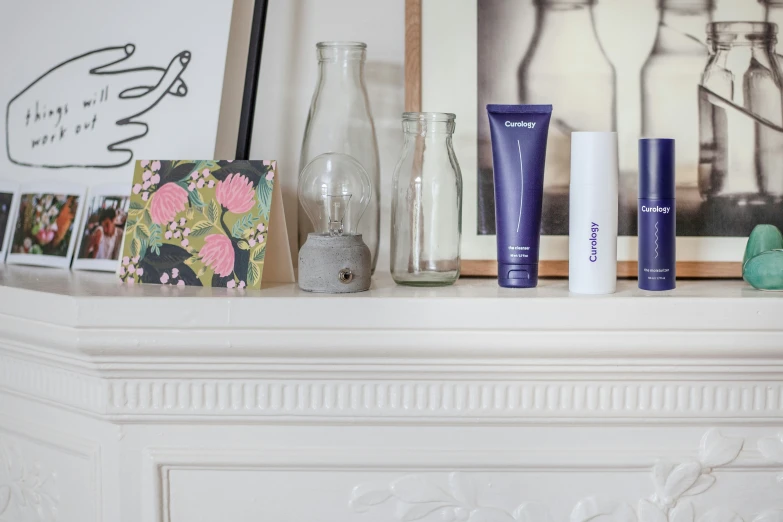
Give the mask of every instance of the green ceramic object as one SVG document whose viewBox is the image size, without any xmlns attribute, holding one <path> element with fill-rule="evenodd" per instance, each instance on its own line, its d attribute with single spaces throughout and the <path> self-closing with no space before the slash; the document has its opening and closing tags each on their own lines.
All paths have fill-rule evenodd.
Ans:
<svg viewBox="0 0 783 522">
<path fill-rule="evenodd" d="M 783 249 L 777 249 L 764 252 L 751 258 L 744 266 L 743 275 L 745 280 L 755 288 L 761 290 L 772 290 L 783 291 Z"/>
<path fill-rule="evenodd" d="M 783 235 L 776 226 L 767 224 L 762 224 L 754 227 L 749 237 L 746 247 L 743 259 L 743 278 L 745 278 L 745 266 L 750 259 L 762 253 L 770 250 L 783 249 Z M 783 266 L 780 266 L 781 270 L 783 270 Z"/>
</svg>

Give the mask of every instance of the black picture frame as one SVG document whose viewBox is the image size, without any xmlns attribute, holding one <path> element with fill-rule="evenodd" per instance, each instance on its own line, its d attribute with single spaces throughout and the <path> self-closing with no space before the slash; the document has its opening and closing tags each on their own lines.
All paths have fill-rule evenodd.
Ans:
<svg viewBox="0 0 783 522">
<path fill-rule="evenodd" d="M 249 158 L 259 77 L 264 37 L 268 8 L 268 0 L 255 0 L 244 85 L 239 125 L 236 153 L 235 160 L 248 160 Z"/>
</svg>

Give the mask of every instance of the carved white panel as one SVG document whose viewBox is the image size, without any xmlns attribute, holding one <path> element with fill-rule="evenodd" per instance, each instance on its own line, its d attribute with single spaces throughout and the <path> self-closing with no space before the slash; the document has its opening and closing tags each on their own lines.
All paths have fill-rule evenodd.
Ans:
<svg viewBox="0 0 783 522">
<path fill-rule="evenodd" d="M 35 426 L 2 416 L 0 420 L 0 522 L 84 522 L 100 520 L 101 491 L 99 450 L 98 446 L 40 426 Z"/>
<path fill-rule="evenodd" d="M 269 451 L 237 450 L 151 450 L 146 476 L 158 502 L 149 503 L 147 513 L 158 522 L 217 521 L 300 520 L 394 522 L 424 521 L 517 522 L 780 522 L 783 511 L 783 486 L 778 481 L 783 465 L 766 458 L 765 451 L 745 447 L 745 437 L 725 436 L 713 428 L 704 434 L 700 444 L 689 456 L 605 451 L 594 452 L 587 458 L 576 448 L 539 457 L 529 452 L 522 456 L 508 452 L 509 465 L 503 465 L 502 456 L 491 450 L 413 451 L 391 445 L 386 451 L 315 449 Z M 770 448 L 782 440 L 775 434 L 759 445 Z"/>
</svg>

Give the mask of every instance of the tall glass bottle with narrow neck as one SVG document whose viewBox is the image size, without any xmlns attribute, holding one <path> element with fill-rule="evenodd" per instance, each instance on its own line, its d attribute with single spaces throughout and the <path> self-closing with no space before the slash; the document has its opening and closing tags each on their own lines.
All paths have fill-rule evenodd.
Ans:
<svg viewBox="0 0 783 522">
<path fill-rule="evenodd" d="M 366 44 L 356 42 L 322 42 L 317 44 L 318 80 L 311 104 L 304 135 L 300 157 L 299 173 L 314 158 L 324 153 L 335 152 L 346 154 L 357 160 L 369 175 L 372 185 L 372 197 L 358 229 L 372 254 L 372 268 L 374 272 L 378 254 L 380 229 L 380 171 L 377 139 L 364 78 L 364 66 L 366 55 Z M 299 248 L 306 242 L 308 234 L 314 230 L 300 202 L 298 216 L 298 228 Z"/>
<path fill-rule="evenodd" d="M 681 205 L 689 202 L 698 203 L 699 114 L 698 98 L 695 94 L 701 79 L 701 73 L 708 56 L 705 27 L 711 22 L 715 5 L 714 0 L 658 0 L 659 20 L 657 35 L 652 49 L 641 72 L 642 98 L 642 135 L 648 137 L 670 137 L 676 139 L 677 147 L 676 183 Z"/>
<path fill-rule="evenodd" d="M 452 136 L 455 126 L 455 115 L 448 113 L 403 113 L 404 143 L 402 153 L 393 176 L 391 235 L 391 275 L 398 284 L 417 286 L 440 286 L 452 284 L 458 279 L 460 268 L 461 212 L 462 202 L 462 176 L 452 145 Z"/>
<path fill-rule="evenodd" d="M 599 41 L 594 22 L 593 11 L 596 0 L 535 0 L 536 24 L 533 38 L 519 69 L 519 93 L 521 102 L 527 104 L 553 104 L 553 112 L 547 143 L 546 162 L 544 182 L 544 212 L 541 232 L 552 235 L 568 235 L 569 218 L 570 138 L 571 131 L 616 131 L 616 74 Z"/>
</svg>

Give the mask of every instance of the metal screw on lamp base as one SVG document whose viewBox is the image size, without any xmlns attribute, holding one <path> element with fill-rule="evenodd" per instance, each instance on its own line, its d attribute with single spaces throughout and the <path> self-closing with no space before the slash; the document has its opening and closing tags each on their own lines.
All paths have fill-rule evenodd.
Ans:
<svg viewBox="0 0 783 522">
<path fill-rule="evenodd" d="M 333 236 L 322 234 L 310 233 L 306 242 L 299 251 L 299 287 L 304 291 L 324 293 L 351 293 L 369 290 L 371 282 L 371 254 L 361 235 Z"/>
</svg>

